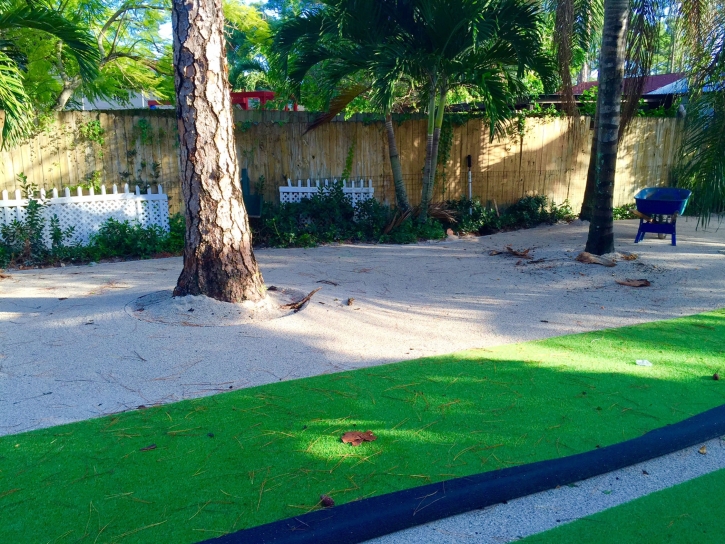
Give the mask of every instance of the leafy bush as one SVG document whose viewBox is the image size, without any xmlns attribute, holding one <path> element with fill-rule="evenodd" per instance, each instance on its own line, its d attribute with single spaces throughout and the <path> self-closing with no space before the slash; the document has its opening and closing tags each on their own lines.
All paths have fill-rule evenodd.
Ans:
<svg viewBox="0 0 725 544">
<path fill-rule="evenodd" d="M 635 219 L 638 217 L 632 212 L 636 209 L 636 205 L 633 203 L 631 204 L 627 204 L 623 206 L 613 208 L 613 220 L 618 220 Z"/>
<path fill-rule="evenodd" d="M 37 186 L 28 182 L 27 177 L 22 173 L 17 176 L 24 195 L 28 200 L 28 204 L 25 209 L 25 218 L 21 220 L 15 220 L 0 227 L 0 266 L 5 267 L 11 264 L 25 266 L 55 262 L 61 259 L 67 249 L 63 243 L 73 235 L 74 228 L 70 227 L 64 230 L 60 230 L 58 217 L 54 215 L 50 220 L 50 228 L 47 234 L 50 241 L 50 248 L 46 242 L 46 220 L 43 212 L 47 204 L 35 196 L 38 190 Z"/>
<path fill-rule="evenodd" d="M 25 219 L 0 227 L 0 267 L 14 266 L 41 266 L 57 264 L 61 262 L 87 262 L 110 258 L 147 258 L 157 254 L 179 254 L 184 248 L 185 224 L 184 217 L 177 213 L 169 219 L 170 231 L 166 232 L 158 226 L 145 228 L 127 221 L 120 222 L 111 218 L 104 222 L 97 233 L 91 237 L 88 245 L 67 245 L 67 240 L 71 238 L 74 231 L 73 227 L 61 230 L 58 218 L 54 215 L 47 224 L 43 214 L 44 202 L 34 198 L 36 189 L 32 184 L 23 183 L 24 191 L 29 199 Z"/>
<path fill-rule="evenodd" d="M 550 203 L 546 195 L 534 195 L 524 197 L 500 213 L 489 207 L 484 207 L 477 198 L 473 200 L 465 198 L 447 201 L 449 208 L 456 211 L 457 219 L 456 223 L 444 225 L 455 231 L 465 233 L 487 234 L 504 230 L 510 230 L 520 228 L 530 228 L 540 224 L 553 224 L 560 220 L 569 221 L 577 218 L 567 200 L 559 206 L 554 203 Z"/>
<path fill-rule="evenodd" d="M 422 226 L 410 217 L 386 234 L 385 229 L 395 215 L 395 211 L 373 199 L 361 201 L 354 208 L 351 198 L 344 194 L 341 183 L 325 189 L 321 189 L 312 197 L 296 203 L 286 203 L 266 209 L 260 222 L 253 226 L 255 244 L 276 247 L 309 247 L 324 243 L 347 242 L 411 243 L 423 239 L 439 239 L 445 237 L 445 232 L 441 224 L 433 219 Z"/>
</svg>

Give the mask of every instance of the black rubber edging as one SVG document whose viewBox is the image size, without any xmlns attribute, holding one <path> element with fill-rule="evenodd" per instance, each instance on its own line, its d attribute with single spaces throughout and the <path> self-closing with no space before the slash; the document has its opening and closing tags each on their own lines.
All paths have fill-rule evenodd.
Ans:
<svg viewBox="0 0 725 544">
<path fill-rule="evenodd" d="M 247 529 L 209 540 L 204 544 L 316 544 L 337 543 L 354 544 L 415 526 L 579 481 L 629 466 L 699 444 L 725 434 L 725 404 L 675 424 L 653 430 L 638 438 L 580 454 L 467 476 L 360 500 Z"/>
</svg>

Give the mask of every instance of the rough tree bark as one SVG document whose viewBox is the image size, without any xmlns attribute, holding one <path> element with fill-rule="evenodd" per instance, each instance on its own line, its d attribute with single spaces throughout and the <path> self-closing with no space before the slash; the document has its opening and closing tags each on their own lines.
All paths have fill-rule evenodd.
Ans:
<svg viewBox="0 0 725 544">
<path fill-rule="evenodd" d="M 598 139 L 595 172 L 595 195 L 586 251 L 598 255 L 614 251 L 613 218 L 613 193 L 616 169 L 619 134 L 622 87 L 624 71 L 626 32 L 629 4 L 629 0 L 604 0 L 604 24 L 602 34 L 602 46 L 600 55 L 599 96 L 597 108 L 599 113 Z"/>
<path fill-rule="evenodd" d="M 388 112 L 385 118 L 385 125 L 387 134 L 389 150 L 389 158 L 393 175 L 397 207 L 402 211 L 408 211 L 410 207 L 406 189 L 403 178 L 402 167 L 397 147 L 391 114 Z"/>
<path fill-rule="evenodd" d="M 238 182 L 238 166 L 234 143 L 233 124 L 224 40 L 224 20 L 221 0 L 173 0 L 172 13 L 174 63 L 182 186 L 185 203 L 186 235 L 183 270 L 174 289 L 174 296 L 205 295 L 222 301 L 237 302 L 264 298 L 264 285 L 252 249 L 251 233 Z"/>
</svg>

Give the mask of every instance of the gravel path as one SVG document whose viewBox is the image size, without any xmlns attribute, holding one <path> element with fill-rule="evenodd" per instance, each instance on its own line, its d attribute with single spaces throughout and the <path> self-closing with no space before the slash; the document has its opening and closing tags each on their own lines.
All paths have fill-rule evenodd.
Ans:
<svg viewBox="0 0 725 544">
<path fill-rule="evenodd" d="M 662 319 L 725 307 L 725 230 L 695 231 L 693 222 L 680 221 L 677 248 L 655 237 L 633 245 L 636 221 L 616 222 L 618 251 L 635 251 L 640 258 L 610 268 L 573 261 L 586 239 L 587 225 L 563 224 L 489 236 L 406 246 L 340 245 L 311 249 L 261 250 L 256 253 L 267 284 L 304 292 L 323 287 L 304 310 L 285 317 L 217 327 L 149 322 L 130 310 L 141 296 L 173 288 L 182 263 L 176 258 L 14 272 L 0 282 L 0 434 L 10 434 L 153 404 L 213 394 L 221 391 L 462 350 Z M 516 249 L 533 248 L 534 263 L 504 254 L 489 256 L 491 249 L 501 250 L 509 243 Z M 623 278 L 648 278 L 653 286 L 634 289 L 614 283 Z M 198 310 L 214 313 L 214 304 L 200 304 Z"/>
</svg>

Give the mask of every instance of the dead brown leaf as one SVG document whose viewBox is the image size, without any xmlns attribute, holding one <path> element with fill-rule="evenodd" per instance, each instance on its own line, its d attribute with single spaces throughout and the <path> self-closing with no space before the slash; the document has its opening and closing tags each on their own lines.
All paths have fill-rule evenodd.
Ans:
<svg viewBox="0 0 725 544">
<path fill-rule="evenodd" d="M 524 258 L 529 259 L 533 259 L 533 256 L 530 256 L 529 253 L 530 252 L 532 248 L 528 248 L 524 250 L 519 251 L 513 249 L 510 245 L 505 247 L 505 250 L 509 253 L 515 256 Z"/>
<path fill-rule="evenodd" d="M 707 450 L 706 445 L 703 445 L 698 451 L 700 454 L 705 455 L 707 454 Z"/>
<path fill-rule="evenodd" d="M 489 253 L 490 256 L 494 256 L 502 253 L 501 251 L 495 250 L 491 250 Z"/>
<path fill-rule="evenodd" d="M 644 279 L 626 279 L 624 280 L 616 280 L 616 283 L 627 286 L 636 287 L 644 287 L 652 285 L 648 280 Z"/>
<path fill-rule="evenodd" d="M 7 279 L 11 277 L 10 275 L 6 274 L 4 274 L 2 269 L 0 269 L 0 280 L 5 279 Z"/>
<path fill-rule="evenodd" d="M 623 254 L 622 255 L 622 259 L 626 261 L 632 261 L 637 259 L 638 257 L 638 255 L 633 253 L 625 253 Z"/>
<path fill-rule="evenodd" d="M 587 264 L 597 264 L 609 267 L 613 267 L 617 264 L 613 261 L 587 252 L 581 252 L 575 259 L 576 261 L 581 262 Z"/>
<path fill-rule="evenodd" d="M 355 300 L 354 298 L 350 297 L 347 301 L 347 306 L 352 306 Z"/>
<path fill-rule="evenodd" d="M 341 438 L 343 443 L 349 443 L 353 446 L 359 446 L 363 442 L 369 442 L 374 441 L 378 438 L 371 431 L 367 431 L 363 432 L 359 431 L 351 431 L 343 434 Z"/>
</svg>

